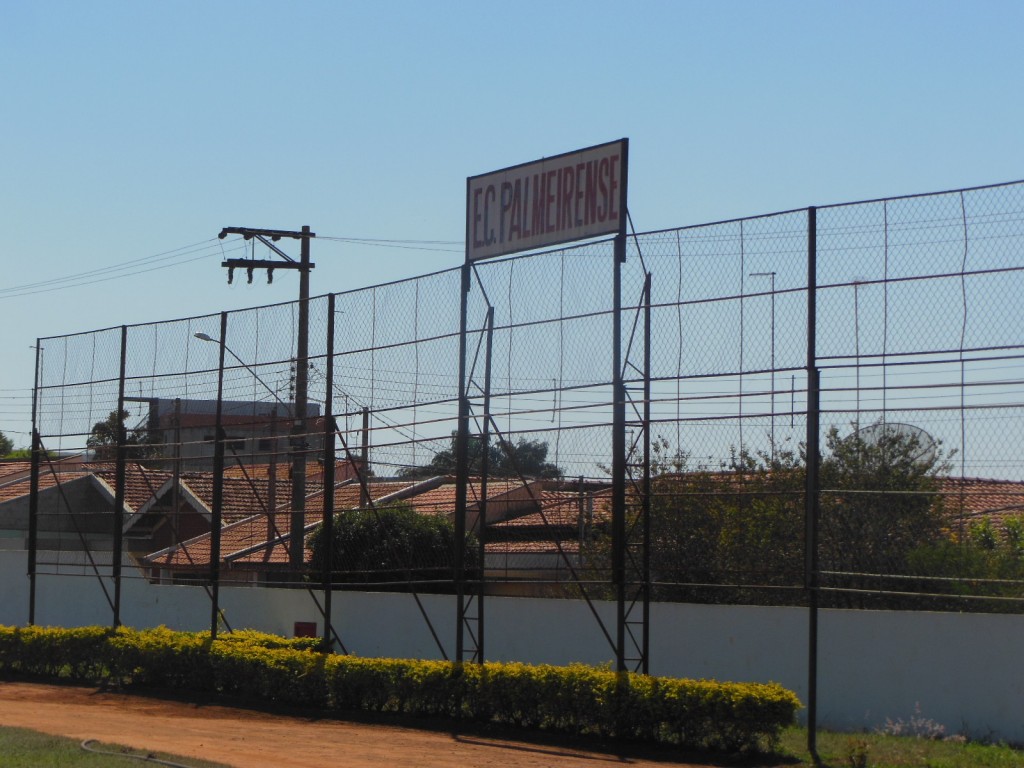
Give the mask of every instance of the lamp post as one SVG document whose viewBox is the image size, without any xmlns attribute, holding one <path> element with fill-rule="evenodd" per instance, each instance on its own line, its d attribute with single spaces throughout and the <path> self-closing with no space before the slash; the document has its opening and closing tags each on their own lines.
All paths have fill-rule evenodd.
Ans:
<svg viewBox="0 0 1024 768">
<path fill-rule="evenodd" d="M 281 399 L 275 390 L 274 390 L 243 360 L 222 340 L 212 337 L 205 333 L 201 332 L 196 332 L 192 335 L 197 339 L 222 345 L 225 350 L 241 365 L 249 371 L 252 375 L 270 394 L 275 400 L 286 408 L 290 417 L 291 415 L 291 407 Z"/>
<path fill-rule="evenodd" d="M 856 399 L 855 416 L 855 429 L 859 430 L 860 426 L 860 398 L 861 394 L 860 377 L 861 364 L 859 334 L 859 288 L 862 282 L 862 278 L 855 278 L 853 283 L 854 295 L 855 337 L 855 395 Z"/>
<path fill-rule="evenodd" d="M 304 538 L 305 516 L 304 510 L 305 492 L 305 483 L 301 482 L 301 516 L 296 516 L 296 486 L 300 485 L 295 474 L 297 466 L 301 466 L 302 480 L 305 480 L 305 446 L 297 445 L 293 438 L 292 453 L 293 476 L 292 481 L 292 512 L 290 524 L 290 540 L 292 544 L 289 548 L 289 564 L 296 569 L 301 568 L 304 558 Z M 197 332 L 192 335 L 200 340 L 217 344 L 229 354 L 255 378 L 285 410 L 287 415 L 294 423 L 298 423 L 297 409 L 282 400 L 275 390 L 268 385 L 256 372 L 252 367 L 243 360 L 221 339 L 214 338 L 203 332 Z M 302 522 L 296 525 L 297 518 Z M 273 432 L 276 434 L 276 424 Z"/>
<path fill-rule="evenodd" d="M 750 273 L 750 277 L 768 277 L 770 281 L 771 307 L 770 315 L 771 337 L 770 347 L 771 405 L 771 424 L 770 428 L 771 456 L 774 461 L 775 454 L 775 336 L 775 271 Z"/>
</svg>

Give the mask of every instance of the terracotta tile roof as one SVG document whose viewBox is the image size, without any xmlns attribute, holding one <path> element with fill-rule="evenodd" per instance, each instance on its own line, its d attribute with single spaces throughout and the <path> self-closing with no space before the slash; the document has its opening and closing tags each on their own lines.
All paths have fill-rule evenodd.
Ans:
<svg viewBox="0 0 1024 768">
<path fill-rule="evenodd" d="M 258 479 L 269 479 L 270 475 L 271 464 L 247 464 L 243 466 L 235 464 L 224 468 L 224 477 L 245 478 L 246 476 Z M 291 464 L 284 456 L 276 465 L 276 476 L 278 480 L 289 477 Z M 311 473 L 307 464 L 307 475 Z"/>
<path fill-rule="evenodd" d="M 269 479 L 271 464 L 250 464 L 240 465 L 235 463 L 224 467 L 224 477 L 243 478 L 247 477 L 259 479 Z M 281 460 L 276 463 L 276 476 L 278 480 L 290 477 L 292 466 L 290 459 L 282 454 Z M 314 460 L 308 460 L 306 464 L 306 478 L 318 476 L 323 472 L 320 464 Z"/>
<path fill-rule="evenodd" d="M 289 539 L 290 513 L 275 515 L 276 530 L 270 531 L 268 525 L 264 524 L 264 538 L 260 539 L 258 524 L 251 528 L 251 535 L 246 531 L 244 541 L 238 541 L 242 546 L 230 551 L 222 543 L 222 552 L 231 564 L 285 564 L 289 562 L 289 541 L 270 541 L 275 537 L 284 537 Z M 376 505 L 417 485 L 412 481 L 378 481 L 368 483 L 370 497 Z M 335 487 L 334 508 L 336 512 L 360 508 L 362 491 L 358 483 L 351 482 Z M 307 496 L 305 514 L 305 533 L 309 533 L 323 521 L 323 491 Z M 304 562 L 309 562 L 312 554 L 306 539 L 304 543 Z"/>
<path fill-rule="evenodd" d="M 92 473 L 77 470 L 56 473 L 48 471 L 39 473 L 39 490 L 43 491 L 55 487 L 60 484 L 72 481 L 86 476 Z M 27 497 L 30 493 L 30 478 L 25 478 L 0 486 L 0 503 L 14 500 L 23 497 Z"/>
<path fill-rule="evenodd" d="M 61 474 L 79 471 L 89 466 L 83 459 L 82 455 L 70 455 L 51 461 L 44 459 L 40 466 L 40 474 L 47 473 L 56 473 Z M 19 459 L 15 460 L 0 459 L 0 485 L 28 477 L 31 471 L 32 461 Z"/>
<path fill-rule="evenodd" d="M 489 542 L 485 544 L 485 554 L 493 555 L 502 554 L 534 554 L 557 555 L 560 551 L 554 540 L 549 539 Z M 561 546 L 561 552 L 565 554 L 577 554 L 580 550 L 579 540 L 564 539 L 559 542 Z"/>
<path fill-rule="evenodd" d="M 952 521 L 961 520 L 970 523 L 986 519 L 1000 527 L 1008 517 L 1024 514 L 1024 482 L 973 478 L 947 478 L 940 478 L 939 492 L 943 497 L 945 512 Z"/>
<path fill-rule="evenodd" d="M 487 553 L 552 554 L 557 552 L 556 539 L 566 553 L 578 552 L 579 492 L 542 490 L 540 484 L 527 489 L 518 481 L 493 481 L 488 484 L 489 507 L 502 508 L 509 516 L 488 525 Z M 289 524 L 290 484 L 278 482 L 278 512 L 268 519 L 265 513 L 238 517 L 222 531 L 222 552 L 227 562 L 248 567 L 288 563 L 287 539 Z M 939 486 L 949 516 L 971 521 L 989 517 L 998 524 L 1011 515 L 1024 514 L 1024 482 L 968 478 L 942 478 Z M 374 500 L 407 496 L 412 507 L 423 514 L 453 514 L 456 488 L 451 478 L 437 478 L 427 481 L 372 481 L 371 492 Z M 152 564 L 173 568 L 206 567 L 210 553 L 208 534 L 147 558 Z M 252 509 L 255 495 L 265 498 L 265 494 L 237 485 L 239 478 L 225 478 L 225 510 L 229 509 L 229 494 L 239 514 Z M 586 501 L 592 508 L 592 520 L 603 521 L 609 518 L 610 488 L 590 489 Z M 335 511 L 359 507 L 360 487 L 354 481 L 335 487 Z M 306 531 L 310 530 L 322 520 L 323 490 L 313 490 L 306 500 Z M 477 508 L 481 491 L 480 483 L 472 483 L 469 490 L 470 508 Z M 213 480 L 206 474 L 201 481 L 189 476 L 187 483 L 197 482 L 209 491 Z M 254 481 L 261 490 L 266 481 Z M 537 509 L 538 500 L 544 513 Z"/>
<path fill-rule="evenodd" d="M 454 515 L 456 496 L 456 484 L 452 482 L 447 482 L 413 497 L 408 500 L 411 506 L 418 512 L 422 514 L 439 515 Z M 477 504 L 481 495 L 481 485 L 477 483 L 469 486 L 467 493 L 467 504 Z"/>
<path fill-rule="evenodd" d="M 533 512 L 492 523 L 488 526 L 491 531 L 511 531 L 522 528 L 567 527 L 575 527 L 579 525 L 580 502 L 580 494 L 568 491 L 544 491 L 541 496 L 542 511 Z M 601 520 L 607 518 L 609 514 L 606 502 L 610 501 L 611 489 L 605 489 L 584 497 L 585 509 L 589 508 L 591 520 Z"/>
<path fill-rule="evenodd" d="M 222 520 L 227 523 L 270 511 L 271 484 L 269 480 L 224 476 L 222 486 Z M 200 500 L 208 511 L 213 509 L 213 477 L 211 473 L 182 473 L 181 478 L 182 485 Z M 274 507 L 279 509 L 290 504 L 292 489 L 291 480 L 279 478 L 274 484 Z"/>
<path fill-rule="evenodd" d="M 135 463 L 126 464 L 125 471 L 125 504 L 132 511 L 138 511 L 151 499 L 172 476 L 169 472 L 149 469 Z M 114 492 L 116 485 L 116 470 L 111 467 L 97 470 L 92 473 L 100 479 Z"/>
<path fill-rule="evenodd" d="M 225 477 L 223 484 L 222 518 L 225 524 L 257 514 L 265 514 L 270 498 L 270 484 L 268 480 L 248 480 L 244 478 Z M 135 463 L 126 464 L 125 481 L 125 505 L 129 513 L 136 513 L 149 507 L 156 501 L 155 496 L 168 497 L 173 483 L 173 474 L 164 470 L 149 469 Z M 40 472 L 39 487 L 42 492 L 58 484 L 92 475 L 104 486 L 105 491 L 112 497 L 115 491 L 116 475 L 114 465 L 109 463 L 77 465 L 56 475 L 47 467 Z M 213 494 L 213 479 L 211 473 L 183 473 L 180 477 L 182 490 L 186 498 L 193 497 L 200 513 L 209 515 L 212 508 Z M 30 491 L 30 479 L 26 477 L 0 487 L 0 503 L 28 496 Z M 291 482 L 286 479 L 277 481 L 275 489 L 275 506 L 287 508 L 291 497 Z M 310 484 L 312 490 L 316 484 Z"/>
<path fill-rule="evenodd" d="M 223 528 L 221 534 L 221 554 L 226 565 L 256 567 L 270 565 L 286 565 L 289 561 L 289 543 L 290 517 L 287 500 L 273 516 L 259 515 L 239 520 Z M 425 481 L 373 481 L 368 486 L 375 502 L 404 498 L 420 514 L 452 514 L 454 510 L 455 484 L 443 478 Z M 146 562 L 168 568 L 181 569 L 206 567 L 210 556 L 210 539 L 208 534 L 146 558 Z M 575 551 L 579 545 L 571 540 L 575 533 L 577 521 L 578 494 L 567 492 L 549 492 L 531 488 L 543 505 L 550 504 L 553 514 L 572 519 L 572 531 L 564 530 L 565 551 Z M 516 502 L 521 506 L 526 503 L 536 508 L 523 484 L 517 481 L 498 481 L 487 484 L 489 501 L 515 494 L 524 497 Z M 359 508 L 362 491 L 358 483 L 350 482 L 335 487 L 335 511 Z M 307 533 L 323 520 L 323 494 L 321 489 L 306 498 L 305 516 Z M 546 540 L 531 543 L 520 541 L 492 545 L 496 547 L 518 547 L 531 552 L 558 552 L 550 534 Z M 468 489 L 471 507 L 477 507 L 482 490 L 480 483 L 472 483 Z M 534 515 L 524 515 L 527 524 L 543 525 L 536 513 L 538 522 L 531 522 Z M 304 553 L 305 562 L 309 561 L 311 554 L 307 546 Z M 597 495 L 607 495 L 611 491 L 601 491 Z"/>
<path fill-rule="evenodd" d="M 267 463 L 243 464 L 232 463 L 224 468 L 224 477 L 266 479 L 270 478 L 272 465 Z M 334 477 L 336 483 L 348 479 L 355 479 L 359 476 L 355 467 L 360 463 L 336 459 Z M 306 473 L 307 483 L 313 481 L 323 483 L 323 467 L 322 462 L 309 456 L 306 465 Z M 292 465 L 290 459 L 283 453 L 276 465 L 275 475 L 278 480 L 291 478 Z"/>
<path fill-rule="evenodd" d="M 568 491 L 547 491 L 542 494 L 543 515 L 540 511 L 523 515 L 489 525 L 485 551 L 489 555 L 543 555 L 576 554 L 580 551 L 579 532 L 580 493 Z M 602 489 L 584 497 L 585 509 L 589 509 L 590 522 L 604 520 L 609 516 L 607 503 L 611 496 L 611 489 Z"/>
<path fill-rule="evenodd" d="M 268 565 L 284 565 L 289 562 L 290 496 L 286 496 L 273 515 L 258 514 L 235 520 L 221 529 L 221 554 L 224 561 L 231 564 Z M 206 534 L 150 556 L 144 559 L 149 564 L 178 569 L 208 567 L 211 549 L 210 534 Z M 358 484 L 350 482 L 335 487 L 335 511 L 358 508 L 360 504 L 361 490 Z M 370 498 L 377 502 L 411 487 L 416 484 L 411 481 L 380 481 L 369 483 Z M 306 497 L 305 514 L 305 530 L 308 534 L 323 518 L 323 491 L 321 489 Z M 307 563 L 311 555 L 309 548 L 305 547 L 304 558 Z"/>
<path fill-rule="evenodd" d="M 272 537 L 287 534 L 290 517 L 287 513 L 276 513 L 270 516 L 253 516 L 231 522 L 221 529 L 221 561 L 228 559 L 234 554 L 266 542 Z M 212 542 L 211 535 L 206 533 L 143 558 L 147 564 L 176 569 L 205 569 L 209 567 Z M 286 548 L 282 547 L 282 564 L 288 561 Z"/>
<path fill-rule="evenodd" d="M 272 540 L 280 537 L 289 538 L 290 514 L 281 513 L 274 516 L 275 529 L 271 529 L 267 519 L 249 521 L 229 533 L 226 528 L 222 535 L 222 552 L 226 561 L 236 565 L 286 565 L 289 561 L 289 540 Z M 369 483 L 370 498 L 376 503 L 398 496 L 419 484 L 414 481 L 379 481 Z M 360 485 L 354 481 L 335 487 L 334 508 L 336 512 L 359 508 L 362 492 Z M 322 490 L 307 497 L 305 510 L 306 534 L 322 522 L 324 497 Z M 304 562 L 309 562 L 311 551 L 304 541 Z M 226 533 L 231 537 L 224 539 Z M 207 548 L 206 557 L 210 556 Z"/>
<path fill-rule="evenodd" d="M 5 479 L 13 477 L 20 474 L 27 473 L 31 470 L 31 462 L 18 460 L 0 460 L 0 484 L 4 483 Z"/>
<path fill-rule="evenodd" d="M 154 495 L 171 479 L 168 473 L 146 469 L 138 465 L 126 465 L 125 482 L 125 509 L 130 514 L 136 512 L 152 500 Z M 42 492 L 64 484 L 90 477 L 112 501 L 115 494 L 115 472 L 104 465 L 97 472 L 94 466 L 83 469 L 83 465 L 77 465 L 74 470 L 60 472 L 56 474 L 47 467 L 39 474 L 39 490 Z M 30 478 L 25 478 L 0 488 L 0 503 L 30 495 Z"/>
</svg>

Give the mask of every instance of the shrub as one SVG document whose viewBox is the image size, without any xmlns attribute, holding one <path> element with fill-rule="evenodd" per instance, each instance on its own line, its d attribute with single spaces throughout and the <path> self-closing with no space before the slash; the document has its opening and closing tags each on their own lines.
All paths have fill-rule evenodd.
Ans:
<svg viewBox="0 0 1024 768">
<path fill-rule="evenodd" d="M 800 703 L 793 693 L 775 684 L 739 684 L 645 676 L 576 664 L 563 667 L 514 663 L 459 664 L 450 662 L 391 659 L 370 659 L 321 653 L 311 639 L 290 640 L 254 632 L 228 633 L 212 641 L 208 633 L 175 632 L 164 627 L 148 630 L 90 628 L 64 629 L 0 627 L 0 673 L 63 678 L 80 682 L 110 682 L 234 696 L 249 700 L 315 707 L 321 710 L 387 712 L 483 722 L 600 737 L 673 743 L 688 749 L 754 751 L 774 747 L 782 728 L 792 723 Z"/>
</svg>

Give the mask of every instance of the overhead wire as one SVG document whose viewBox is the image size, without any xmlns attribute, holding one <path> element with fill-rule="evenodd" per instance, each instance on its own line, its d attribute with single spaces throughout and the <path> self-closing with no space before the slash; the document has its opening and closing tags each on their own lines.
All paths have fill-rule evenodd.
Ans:
<svg viewBox="0 0 1024 768">
<path fill-rule="evenodd" d="M 129 271 L 119 271 L 133 266 L 137 266 L 157 260 L 163 260 L 174 258 L 173 256 L 149 257 L 91 271 L 9 288 L 0 290 L 0 300 L 56 291 L 96 284 L 170 268 L 205 259 L 216 253 L 212 251 L 215 243 L 211 244 L 201 249 L 209 252 L 183 259 L 178 259 L 172 262 Z M 192 250 L 178 255 L 190 255 L 198 251 Z"/>
<path fill-rule="evenodd" d="M 387 248 L 455 253 L 461 253 L 465 250 L 463 241 L 429 240 L 412 240 L 326 236 L 318 235 L 317 240 L 321 240 Z M 438 247 L 447 245 L 460 246 L 455 248 Z"/>
<path fill-rule="evenodd" d="M 117 264 L 85 271 L 61 277 L 30 283 L 0 289 L 0 293 L 6 293 L 46 285 L 68 281 L 83 277 L 87 277 L 127 268 L 133 265 L 174 258 L 175 254 L 190 253 L 201 246 L 209 247 L 209 245 L 218 242 L 215 238 L 207 241 L 202 241 L 153 255 L 130 260 Z"/>
<path fill-rule="evenodd" d="M 0 300 L 19 297 L 96 284 L 178 266 L 207 258 L 214 255 L 245 249 L 247 244 L 241 239 L 225 248 L 223 242 L 217 238 L 212 238 L 162 252 L 102 267 L 38 281 L 0 288 Z M 409 240 L 331 236 L 319 236 L 318 240 L 341 242 L 369 246 L 445 252 L 461 252 L 462 248 L 447 248 L 438 246 L 462 246 L 462 241 L 407 239 Z"/>
</svg>

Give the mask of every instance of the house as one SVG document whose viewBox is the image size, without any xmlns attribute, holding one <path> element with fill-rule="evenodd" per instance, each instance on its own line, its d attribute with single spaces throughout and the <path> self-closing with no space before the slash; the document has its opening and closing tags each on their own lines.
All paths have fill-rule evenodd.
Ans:
<svg viewBox="0 0 1024 768">
<path fill-rule="evenodd" d="M 488 526 L 485 543 L 486 576 L 490 579 L 506 582 L 523 581 L 566 581 L 586 566 L 583 556 L 584 549 L 597 530 L 605 528 L 610 520 L 611 489 L 604 485 L 592 484 L 574 489 L 559 488 L 542 492 L 534 511 L 511 517 Z"/>
<path fill-rule="evenodd" d="M 612 493 L 605 482 L 491 479 L 485 486 L 477 477 L 467 487 L 467 530 L 478 532 L 486 509 L 483 533 L 485 575 L 490 589 L 524 594 L 542 583 L 563 583 L 589 566 L 584 557 L 587 544 L 609 526 Z M 206 581 L 211 570 L 211 528 L 214 518 L 214 477 L 209 471 L 168 471 L 160 461 L 127 462 L 121 524 L 123 549 L 152 580 L 167 583 Z M 235 462 L 226 466 L 221 487 L 220 573 L 225 580 L 253 584 L 295 580 L 290 566 L 292 501 L 291 464 Z M 110 462 L 85 462 L 78 458 L 44 463 L 39 476 L 37 549 L 45 554 L 40 565 L 87 565 L 108 563 L 115 539 L 112 516 L 115 506 L 116 467 Z M 337 461 L 332 474 L 315 461 L 307 463 L 303 561 L 310 563 L 308 537 L 323 521 L 325 488 L 333 488 L 335 513 L 401 501 L 420 514 L 455 518 L 456 482 L 450 475 L 420 480 L 365 477 L 361 484 L 357 464 Z M 939 493 L 952 536 L 964 535 L 975 524 L 987 520 L 999 531 L 1011 517 L 1024 514 L 1024 481 L 939 477 Z M 28 548 L 31 467 L 28 462 L 0 462 L 0 548 Z"/>
<path fill-rule="evenodd" d="M 555 481 L 528 481 L 493 480 L 487 483 L 485 569 L 492 577 L 523 580 L 541 577 L 563 581 L 572 573 L 565 556 L 574 558 L 572 567 L 578 567 L 581 531 L 587 536 L 596 519 L 601 522 L 606 515 L 602 506 L 610 494 L 605 485 L 590 485 L 581 491 L 546 490 L 559 484 Z M 221 533 L 221 575 L 229 581 L 254 584 L 288 579 L 291 546 L 290 509 L 286 503 L 271 513 L 258 513 L 225 525 Z M 420 514 L 454 517 L 456 484 L 453 478 L 441 476 L 424 480 L 368 480 L 365 487 L 355 480 L 345 480 L 334 486 L 334 509 L 336 513 L 369 507 L 369 498 L 375 506 L 401 501 Z M 206 533 L 141 558 L 154 577 L 165 583 L 185 583 L 209 577 L 212 538 Z M 324 488 L 319 486 L 306 497 L 304 533 L 309 536 L 323 521 Z M 467 487 L 467 529 L 478 531 L 484 491 L 482 482 L 474 480 Z M 312 555 L 307 538 L 303 543 L 303 561 L 309 563 Z"/>
<path fill-rule="evenodd" d="M 40 560 L 41 565 L 92 564 L 109 563 L 115 540 L 113 517 L 116 500 L 116 466 L 111 462 L 46 463 L 40 470 L 38 484 L 37 550 L 53 553 Z M 148 554 L 210 532 L 213 518 L 213 474 L 208 472 L 171 472 L 149 466 L 150 462 L 126 462 L 124 499 L 121 511 L 123 552 L 137 560 Z M 288 471 L 251 464 L 223 476 L 221 512 L 222 526 L 290 504 L 292 491 Z M 31 467 L 7 467 L 0 470 L 0 546 L 12 549 L 28 549 Z M 324 476 L 322 465 L 315 462 L 307 466 L 307 485 L 314 489 Z M 334 474 L 341 477 L 352 470 L 339 464 Z"/>
<path fill-rule="evenodd" d="M 230 463 L 267 464 L 273 459 L 283 464 L 289 462 L 293 451 L 297 449 L 304 450 L 311 459 L 321 456 L 323 451 L 323 429 L 319 405 L 314 403 L 306 405 L 307 433 L 299 438 L 292 436 L 294 404 L 288 403 L 225 400 L 221 402 L 221 424 L 226 434 L 226 457 Z M 149 443 L 158 446 L 163 468 L 172 469 L 176 462 L 180 471 L 209 471 L 213 469 L 217 400 L 147 398 L 149 413 L 146 429 Z"/>
<path fill-rule="evenodd" d="M 273 582 L 277 579 L 285 579 L 290 572 L 291 532 L 290 500 L 281 504 L 253 513 L 225 524 L 221 531 L 220 552 L 220 568 L 222 579 L 229 582 L 255 584 Z M 207 579 L 210 572 L 212 547 L 211 535 L 207 532 L 154 552 L 142 558 L 141 562 L 150 572 L 153 579 L 163 583 L 190 583 Z M 365 504 L 366 495 L 376 504 L 399 498 L 418 483 L 411 481 L 387 481 L 369 480 L 365 488 L 356 480 L 348 479 L 335 484 L 333 489 L 335 510 L 353 509 Z M 310 533 L 323 521 L 325 488 L 311 484 L 314 490 L 305 498 L 305 535 Z M 311 553 L 305 539 L 303 561 L 309 562 Z"/>
<path fill-rule="evenodd" d="M 1024 483 L 1013 481 L 1004 481 L 987 479 L 943 477 L 939 479 L 939 495 L 948 521 L 947 525 L 950 534 L 957 539 L 968 535 L 973 527 L 983 523 L 989 523 L 995 531 L 1004 531 L 1008 520 L 1024 516 Z"/>
</svg>

